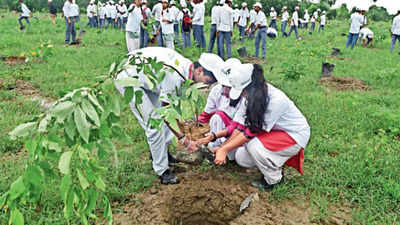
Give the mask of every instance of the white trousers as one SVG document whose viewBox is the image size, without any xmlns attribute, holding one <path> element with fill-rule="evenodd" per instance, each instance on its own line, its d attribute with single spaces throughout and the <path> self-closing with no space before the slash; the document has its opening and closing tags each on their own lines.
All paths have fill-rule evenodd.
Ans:
<svg viewBox="0 0 400 225">
<path fill-rule="evenodd" d="M 165 45 L 166 48 L 174 49 L 174 36 L 173 32 L 172 34 L 164 34 L 163 32 L 163 41 Z"/>
<path fill-rule="evenodd" d="M 225 129 L 226 127 L 222 119 L 218 114 L 214 114 L 211 118 L 209 122 L 210 128 L 210 132 L 218 133 L 219 132 Z M 209 144 L 209 148 L 212 148 L 220 146 L 227 140 L 224 136 L 223 138 L 216 139 L 216 141 Z M 235 157 L 236 149 L 228 153 L 228 156 L 227 154 L 229 160 L 235 160 Z"/>
<path fill-rule="evenodd" d="M 282 167 L 286 161 L 299 152 L 302 147 L 300 145 L 296 144 L 278 152 L 274 152 L 267 149 L 264 146 L 258 138 L 254 138 L 246 144 L 244 148 L 238 149 L 235 155 L 236 162 L 241 166 L 248 168 L 252 168 L 257 167 L 263 175 L 265 180 L 269 184 L 275 184 L 279 182 L 282 178 Z"/>
<path fill-rule="evenodd" d="M 130 52 L 140 48 L 140 39 L 138 34 L 137 37 L 138 38 L 132 38 L 130 34 L 128 33 L 130 32 L 126 32 L 126 41 L 128 52 Z"/>
<path fill-rule="evenodd" d="M 164 125 L 161 130 L 154 129 L 148 126 L 148 122 L 152 114 L 154 118 L 153 109 L 161 107 L 158 94 L 147 90 L 140 89 L 144 94 L 142 98 L 143 103 L 138 106 L 140 112 L 136 109 L 135 104 L 135 96 L 130 103 L 130 107 L 133 114 L 134 114 L 142 128 L 145 130 L 145 134 L 147 138 L 147 142 L 149 146 L 153 160 L 152 163 L 153 168 L 157 175 L 161 175 L 169 168 L 168 163 L 168 147 L 171 142 L 173 138 L 173 134 L 168 127 Z M 118 75 L 117 79 L 119 78 L 128 77 L 126 70 Z M 117 88 L 123 96 L 124 94 L 124 88 Z"/>
</svg>

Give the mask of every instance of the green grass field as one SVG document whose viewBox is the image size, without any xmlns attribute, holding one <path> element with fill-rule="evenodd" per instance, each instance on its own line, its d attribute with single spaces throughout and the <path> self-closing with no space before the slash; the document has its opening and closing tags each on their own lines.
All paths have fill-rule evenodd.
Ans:
<svg viewBox="0 0 400 225">
<path fill-rule="evenodd" d="M 330 224 L 324 219 L 333 213 L 330 206 L 338 206 L 347 205 L 351 210 L 351 224 L 400 224 L 400 70 L 400 56 L 396 53 L 390 54 L 390 23 L 373 23 L 369 26 L 375 33 L 376 39 L 373 48 L 365 48 L 358 46 L 353 50 L 343 48 L 347 38 L 340 34 L 348 32 L 348 24 L 341 21 L 329 21 L 324 33 L 309 35 L 303 30 L 299 31 L 305 40 L 297 41 L 293 36 L 287 39 L 280 37 L 274 40 L 267 39 L 267 60 L 262 62 L 267 80 L 284 91 L 293 100 L 309 121 L 312 131 L 311 140 L 305 152 L 305 175 L 296 177 L 272 191 L 272 200 L 295 199 L 300 195 L 304 196 L 317 211 L 313 219 L 314 223 Z M 107 73 L 111 64 L 126 53 L 124 33 L 118 30 L 101 30 L 87 28 L 81 46 L 64 47 L 65 21 L 58 17 L 56 26 L 51 25 L 50 20 L 45 14 L 39 15 L 39 21 L 31 20 L 32 25 L 29 31 L 23 32 L 18 30 L 17 15 L 2 13 L 5 17 L 0 18 L 0 54 L 8 56 L 24 54 L 28 55 L 37 50 L 41 42 L 51 41 L 54 46 L 52 55 L 45 62 L 35 61 L 20 65 L 7 65 L 0 62 L 0 194 L 8 190 L 9 186 L 21 173 L 26 159 L 23 148 L 23 140 L 11 141 L 6 134 L 19 124 L 28 121 L 41 112 L 37 102 L 32 101 L 14 88 L 18 79 L 29 82 L 40 91 L 40 96 L 57 99 L 70 90 L 95 83 L 95 77 Z M 107 173 L 107 191 L 113 200 L 123 203 L 130 194 L 144 191 L 158 182 L 148 159 L 148 147 L 143 137 L 144 133 L 126 105 L 124 107 L 122 124 L 135 144 L 123 145 L 116 143 L 119 148 L 120 167 L 110 167 Z M 65 224 L 62 209 L 62 203 L 58 190 L 48 189 L 42 197 L 40 209 L 35 206 L 28 206 L 22 209 L 27 224 Z M 349 77 L 361 79 L 368 85 L 369 91 L 338 91 L 326 88 L 318 82 L 321 72 L 321 64 L 325 61 L 336 64 L 334 75 L 338 77 Z M 340 48 L 344 59 L 328 58 L 333 47 Z M 200 53 L 195 48 L 182 52 L 187 57 L 195 61 Z M 247 40 L 244 44 L 252 55 L 254 51 L 254 42 Z M 232 49 L 233 57 L 238 57 L 237 49 L 243 46 L 237 43 Z M 7 224 L 7 219 L 4 213 L 0 213 L 0 224 Z M 299 74 L 300 79 L 291 79 Z M 86 24 L 85 17 L 81 24 Z"/>
</svg>

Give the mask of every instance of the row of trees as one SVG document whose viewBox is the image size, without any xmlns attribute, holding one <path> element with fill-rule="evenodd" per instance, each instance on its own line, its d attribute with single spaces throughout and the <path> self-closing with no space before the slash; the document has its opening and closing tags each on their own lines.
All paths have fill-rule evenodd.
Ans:
<svg viewBox="0 0 400 225">
<path fill-rule="evenodd" d="M 259 1 L 263 6 L 263 11 L 268 15 L 270 12 L 270 8 L 273 7 L 279 12 L 284 6 L 287 6 L 289 12 L 293 12 L 295 7 L 299 5 L 302 10 L 299 16 L 302 17 L 305 9 L 307 9 L 311 13 L 319 8 L 326 11 L 329 19 L 348 19 L 351 13 L 355 11 L 354 7 L 351 12 L 349 12 L 345 3 L 340 8 L 334 9 L 330 9 L 333 4 L 337 1 L 333 0 L 321 0 L 319 4 L 312 3 L 308 0 L 304 0 L 300 2 L 297 0 L 249 0 L 245 2 L 250 6 Z M 372 20 L 377 21 L 386 21 L 392 18 L 384 7 L 378 7 L 374 5 L 369 8 L 367 16 Z M 43 12 L 47 11 L 48 5 L 47 1 L 43 0 L 24 0 L 25 4 L 35 12 L 41 11 Z M 0 3 L 0 8 L 11 10 L 18 10 L 18 4 L 17 0 L 2 0 Z M 206 10 L 207 14 L 210 14 L 212 6 L 216 4 L 218 0 L 209 0 L 206 5 Z M 84 11 L 90 0 L 77 0 L 78 5 L 82 8 L 82 12 L 86 12 Z M 59 12 L 61 10 L 65 0 L 52 0 Z M 158 0 L 149 0 L 149 6 L 152 7 Z M 243 1 L 237 1 L 233 0 L 234 3 L 240 6 Z M 106 0 L 102 0 L 104 3 Z M 179 3 L 179 0 L 175 1 Z"/>
</svg>

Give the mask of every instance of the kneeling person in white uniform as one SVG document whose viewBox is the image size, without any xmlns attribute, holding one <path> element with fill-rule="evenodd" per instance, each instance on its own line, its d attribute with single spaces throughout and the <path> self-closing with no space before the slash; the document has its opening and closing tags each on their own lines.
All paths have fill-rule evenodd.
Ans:
<svg viewBox="0 0 400 225">
<path fill-rule="evenodd" d="M 162 184 L 174 184 L 178 183 L 178 179 L 169 169 L 169 163 L 176 161 L 168 152 L 168 144 L 172 141 L 173 135 L 171 131 L 166 125 L 160 130 L 148 126 L 148 122 L 151 116 L 155 116 L 153 110 L 162 106 L 162 101 L 166 101 L 168 95 L 172 95 L 176 94 L 175 90 L 183 84 L 184 80 L 177 72 L 167 72 L 165 77 L 161 84 L 153 89 L 150 89 L 146 81 L 146 77 L 143 71 L 137 72 L 136 67 L 133 66 L 119 73 L 116 79 L 131 77 L 137 77 L 143 86 L 134 90 L 143 90 L 142 103 L 138 106 L 139 112 L 135 105 L 135 96 L 130 103 L 131 110 L 144 130 L 151 153 L 153 169 L 160 178 Z M 140 57 L 148 57 L 153 58 L 157 57 L 157 60 L 174 67 L 187 79 L 191 79 L 195 82 L 210 84 L 217 82 L 214 74 L 218 71 L 217 67 L 223 64 L 223 60 L 214 54 L 204 53 L 200 58 L 198 62 L 193 62 L 179 54 L 175 51 L 167 48 L 155 47 L 148 47 L 130 52 L 130 55 L 140 56 L 137 53 L 141 53 Z M 126 89 L 117 86 L 118 90 L 124 95 Z M 180 62 L 177 67 L 176 62 Z M 186 137 L 181 139 L 185 141 Z"/>
<path fill-rule="evenodd" d="M 364 46 L 372 45 L 373 43 L 373 39 L 374 35 L 373 31 L 368 28 L 369 27 L 365 27 L 360 30 L 360 35 Z"/>
</svg>

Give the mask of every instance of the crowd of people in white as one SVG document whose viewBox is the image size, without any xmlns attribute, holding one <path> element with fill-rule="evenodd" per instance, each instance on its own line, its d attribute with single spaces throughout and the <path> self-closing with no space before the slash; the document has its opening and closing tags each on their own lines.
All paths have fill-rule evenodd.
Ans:
<svg viewBox="0 0 400 225">
<path fill-rule="evenodd" d="M 157 42 L 158 46 L 162 46 L 174 49 L 177 44 L 183 48 L 192 47 L 191 35 L 198 48 L 206 49 L 206 41 L 204 29 L 206 10 L 205 4 L 207 0 L 180 0 L 179 5 L 173 0 L 161 0 L 150 9 L 147 5 L 147 0 L 134 0 L 129 5 L 125 4 L 125 0 L 120 0 L 117 4 L 112 0 L 102 3 L 101 1 L 91 0 L 87 7 L 88 27 L 118 28 L 126 32 L 126 40 L 128 51 L 130 51 L 148 46 L 149 41 Z M 286 6 L 281 9 L 280 16 L 274 7 L 270 8 L 269 19 L 269 24 L 261 3 L 257 2 L 249 9 L 246 2 L 242 3 L 240 9 L 237 4 L 233 5 L 232 0 L 220 0 L 211 10 L 211 24 L 208 47 L 208 52 L 212 52 L 216 42 L 218 55 L 222 58 L 232 58 L 231 45 L 233 32 L 236 28 L 239 32 L 239 40 L 243 42 L 245 38 L 255 39 L 255 57 L 259 57 L 260 43 L 262 47 L 261 57 L 265 59 L 267 37 L 272 39 L 278 36 L 278 29 L 277 22 L 279 16 L 281 21 L 280 32 L 283 37 L 290 37 L 293 31 L 298 39 L 302 39 L 297 29 L 306 29 L 311 35 L 318 25 L 318 33 L 323 32 L 327 22 L 326 12 L 318 9 L 313 12 L 304 11 L 303 18 L 299 17 L 300 8 L 296 6 L 291 16 Z M 357 9 L 350 17 L 351 24 L 346 47 L 354 48 L 357 42 L 369 45 L 373 43 L 374 32 L 368 28 L 366 10 Z M 62 10 L 66 23 L 65 44 L 73 44 L 76 40 L 76 33 L 75 24 L 79 23 L 81 33 L 83 30 L 80 21 L 80 9 L 74 0 L 66 0 Z M 393 52 L 397 39 L 400 44 L 400 9 L 393 20 L 391 32 L 392 41 L 391 50 Z M 22 0 L 18 0 L 21 7 L 21 15 L 18 20 L 22 31 L 25 27 L 21 20 L 25 20 L 30 27 L 29 19 L 32 14 L 28 7 L 24 4 Z M 54 6 L 51 5 L 52 0 L 48 0 L 50 8 L 54 11 Z M 190 3 L 192 11 L 187 7 Z M 290 32 L 286 33 L 288 25 Z M 53 16 L 56 12 L 51 12 Z"/>
</svg>

